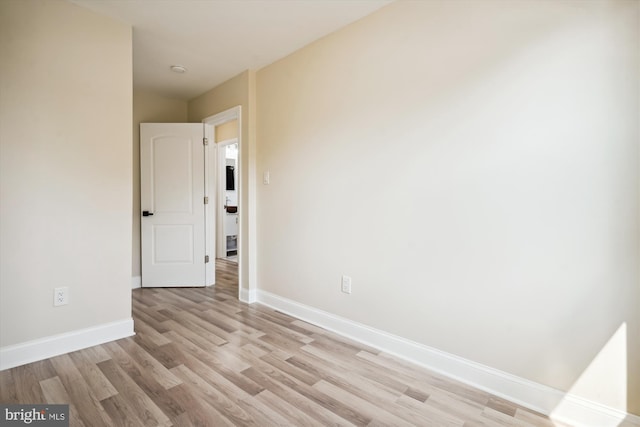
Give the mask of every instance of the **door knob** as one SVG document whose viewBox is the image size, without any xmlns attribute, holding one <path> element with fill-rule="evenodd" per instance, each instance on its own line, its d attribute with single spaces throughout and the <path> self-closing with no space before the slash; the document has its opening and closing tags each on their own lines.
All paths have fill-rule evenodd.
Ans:
<svg viewBox="0 0 640 427">
<path fill-rule="evenodd" d="M 153 212 L 145 211 L 143 211 L 142 214 L 142 216 L 152 216 L 154 215 Z"/>
</svg>

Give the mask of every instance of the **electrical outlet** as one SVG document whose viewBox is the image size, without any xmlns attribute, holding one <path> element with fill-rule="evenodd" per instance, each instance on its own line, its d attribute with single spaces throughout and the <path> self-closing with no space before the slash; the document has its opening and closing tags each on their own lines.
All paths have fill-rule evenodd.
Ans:
<svg viewBox="0 0 640 427">
<path fill-rule="evenodd" d="M 69 301 L 69 288 L 67 287 L 60 287 L 58 288 L 54 288 L 54 306 L 68 305 Z"/>
<path fill-rule="evenodd" d="M 342 277 L 341 284 L 341 291 L 344 293 L 351 294 L 352 290 L 352 281 L 351 277 L 343 275 Z"/>
</svg>

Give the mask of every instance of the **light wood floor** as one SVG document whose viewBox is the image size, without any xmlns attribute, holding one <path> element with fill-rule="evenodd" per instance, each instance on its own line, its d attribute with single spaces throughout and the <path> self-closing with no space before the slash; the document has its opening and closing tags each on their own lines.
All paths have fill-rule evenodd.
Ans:
<svg viewBox="0 0 640 427">
<path fill-rule="evenodd" d="M 281 425 L 302 426 L 321 425 L 426 426 L 557 426 L 543 416 L 486 393 L 455 382 L 319 328 L 256 304 L 249 306 L 237 300 L 237 264 L 218 260 L 217 265 L 218 284 L 214 288 L 138 289 L 133 291 L 133 313 L 137 335 L 132 337 L 0 372 L 0 399 L 2 403 L 70 403 L 72 426 L 171 426 Z"/>
</svg>

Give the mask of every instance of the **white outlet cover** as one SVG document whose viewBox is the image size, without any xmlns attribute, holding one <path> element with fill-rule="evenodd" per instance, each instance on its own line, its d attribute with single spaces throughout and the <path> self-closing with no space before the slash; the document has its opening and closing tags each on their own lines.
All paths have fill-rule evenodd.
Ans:
<svg viewBox="0 0 640 427">
<path fill-rule="evenodd" d="M 68 287 L 60 287 L 58 288 L 54 288 L 54 298 L 53 305 L 56 306 L 67 305 L 69 302 L 69 291 Z"/>
</svg>

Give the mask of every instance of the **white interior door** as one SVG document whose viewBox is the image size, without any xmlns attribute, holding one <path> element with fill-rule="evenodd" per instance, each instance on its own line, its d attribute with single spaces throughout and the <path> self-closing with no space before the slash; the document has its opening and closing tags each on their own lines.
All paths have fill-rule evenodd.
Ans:
<svg viewBox="0 0 640 427">
<path fill-rule="evenodd" d="M 208 273 L 205 262 L 206 247 L 205 194 L 205 146 L 203 142 L 204 132 L 202 124 L 172 123 L 141 123 L 140 129 L 141 179 L 141 243 L 142 287 L 182 287 L 205 286 Z"/>
</svg>

